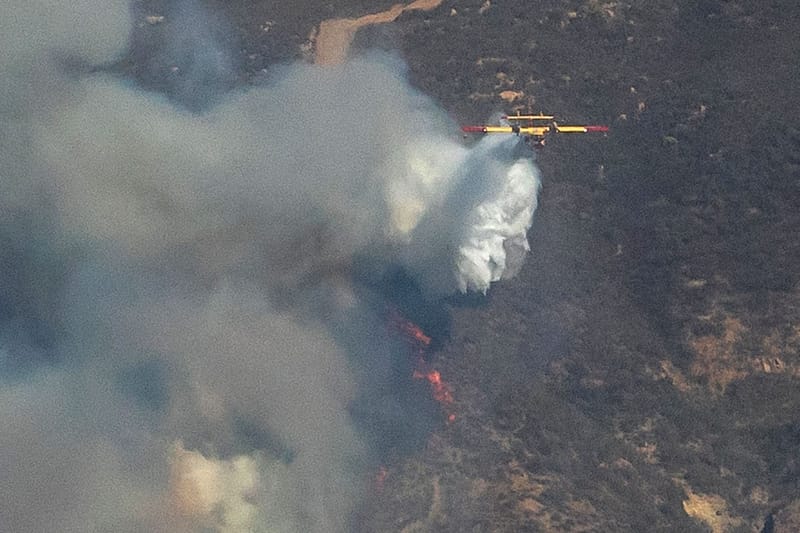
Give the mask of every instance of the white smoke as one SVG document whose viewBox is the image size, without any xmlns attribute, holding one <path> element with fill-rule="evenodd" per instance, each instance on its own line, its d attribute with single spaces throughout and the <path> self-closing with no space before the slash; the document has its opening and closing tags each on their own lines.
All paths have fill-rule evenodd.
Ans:
<svg viewBox="0 0 800 533">
<path fill-rule="evenodd" d="M 243 455 L 227 460 L 218 460 L 206 458 L 199 452 L 186 450 L 181 442 L 176 442 L 171 458 L 170 491 L 170 507 L 174 515 L 173 523 L 183 522 L 189 528 L 220 531 L 222 533 L 244 533 L 253 531 L 259 511 L 253 497 L 260 489 L 261 482 L 258 462 L 255 458 Z"/>
<path fill-rule="evenodd" d="M 69 4 L 13 1 L 0 23 L 0 54 L 0 353 L 0 415 L 1 525 L 10 531 L 338 531 L 347 529 L 369 465 L 369 450 L 347 411 L 358 384 L 335 320 L 366 313 L 351 287 L 354 257 L 366 255 L 406 267 L 431 294 L 488 289 L 490 283 L 514 273 L 524 255 L 539 182 L 535 168 L 513 140 L 487 139 L 468 150 L 450 139 L 457 128 L 433 102 L 407 85 L 400 62 L 382 55 L 362 57 L 337 67 L 295 65 L 279 68 L 261 85 L 231 92 L 199 114 L 117 76 L 89 72 L 88 66 L 112 62 L 125 52 L 131 20 L 126 2 L 85 1 Z M 377 370 L 391 355 L 378 353 L 372 363 Z"/>
</svg>

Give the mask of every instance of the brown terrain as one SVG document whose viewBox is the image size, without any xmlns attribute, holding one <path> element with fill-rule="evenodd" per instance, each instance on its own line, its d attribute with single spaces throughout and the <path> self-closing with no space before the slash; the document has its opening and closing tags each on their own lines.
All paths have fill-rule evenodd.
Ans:
<svg viewBox="0 0 800 533">
<path fill-rule="evenodd" d="M 450 305 L 452 328 L 432 360 L 452 389 L 456 419 L 435 431 L 422 449 L 387 463 L 381 486 L 360 510 L 360 531 L 633 531 L 790 532 L 800 525 L 800 288 L 798 275 L 800 214 L 800 65 L 797 61 L 800 5 L 791 1 L 691 0 L 604 2 L 596 0 L 421 1 L 396 5 L 355 1 L 318 3 L 307 0 L 290 6 L 273 1 L 214 4 L 240 29 L 243 70 L 255 74 L 273 62 L 304 58 L 313 49 L 320 64 L 341 61 L 352 42 L 354 50 L 386 41 L 396 44 L 409 64 L 412 82 L 465 124 L 482 121 L 493 111 L 542 110 L 571 121 L 610 122 L 613 131 L 605 138 L 557 138 L 537 156 L 545 185 L 530 237 L 533 254 L 518 277 L 495 286 L 484 300 Z"/>
<path fill-rule="evenodd" d="M 313 42 L 314 60 L 316 64 L 335 64 L 340 63 L 346 59 L 353 39 L 360 28 L 377 24 L 382 24 L 392 22 L 405 12 L 416 10 L 430 11 L 441 5 L 441 0 L 417 0 L 409 4 L 396 4 L 386 11 L 369 14 L 356 18 L 330 19 L 322 21 L 317 29 L 313 30 L 309 40 Z"/>
</svg>

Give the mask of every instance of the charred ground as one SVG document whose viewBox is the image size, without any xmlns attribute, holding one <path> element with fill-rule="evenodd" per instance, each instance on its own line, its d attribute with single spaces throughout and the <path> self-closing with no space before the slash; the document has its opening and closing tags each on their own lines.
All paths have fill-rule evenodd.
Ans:
<svg viewBox="0 0 800 533">
<path fill-rule="evenodd" d="M 774 531 L 788 531 L 796 517 L 799 465 L 800 292 L 796 265 L 800 259 L 800 133 L 796 34 L 800 33 L 800 6 L 784 0 L 766 2 L 661 0 L 649 2 L 455 0 L 429 12 L 404 14 L 396 23 L 360 32 L 356 44 L 363 47 L 389 42 L 403 50 L 413 82 L 464 123 L 484 120 L 491 112 L 531 107 L 574 121 L 609 122 L 613 130 L 607 138 L 557 138 L 537 156 L 545 183 L 530 239 L 533 252 L 518 278 L 497 285 L 478 305 L 450 305 L 450 339 L 434 357 L 454 389 L 459 418 L 435 433 L 424 448 L 389 465 L 384 490 L 363 506 L 361 528 L 376 531 L 759 531 L 769 523 Z M 387 6 L 392 2 L 209 2 L 206 6 L 238 30 L 236 83 L 242 83 L 273 63 L 303 58 L 310 30 L 324 18 L 361 15 Z M 147 79 L 157 36 L 169 30 L 168 24 L 142 27 L 128 68 Z M 169 9 L 165 2 L 142 2 L 137 8 L 143 13 Z M 513 103 L 500 98 L 503 91 L 517 92 Z"/>
</svg>

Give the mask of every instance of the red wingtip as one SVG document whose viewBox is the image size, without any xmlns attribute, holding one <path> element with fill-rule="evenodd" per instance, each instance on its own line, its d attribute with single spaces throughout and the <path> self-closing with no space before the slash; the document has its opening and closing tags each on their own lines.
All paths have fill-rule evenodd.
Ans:
<svg viewBox="0 0 800 533">
<path fill-rule="evenodd" d="M 587 126 L 585 127 L 587 132 L 606 132 L 610 131 L 608 126 L 596 125 L 590 125 L 592 126 Z"/>
<path fill-rule="evenodd" d="M 483 126 L 473 126 L 469 125 L 467 126 L 462 126 L 462 131 L 468 133 L 485 133 L 487 127 Z"/>
</svg>

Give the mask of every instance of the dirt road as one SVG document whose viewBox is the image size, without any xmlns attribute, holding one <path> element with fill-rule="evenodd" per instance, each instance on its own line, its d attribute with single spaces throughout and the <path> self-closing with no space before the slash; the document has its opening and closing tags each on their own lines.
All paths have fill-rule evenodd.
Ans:
<svg viewBox="0 0 800 533">
<path fill-rule="evenodd" d="M 353 19 L 330 19 L 322 22 L 316 35 L 313 39 L 315 43 L 315 63 L 324 65 L 337 64 L 345 60 L 355 34 L 359 28 L 370 25 L 388 23 L 394 21 L 404 12 L 414 10 L 429 11 L 439 6 L 443 0 L 417 0 L 409 4 L 396 4 L 386 11 L 366 15 Z"/>
</svg>

